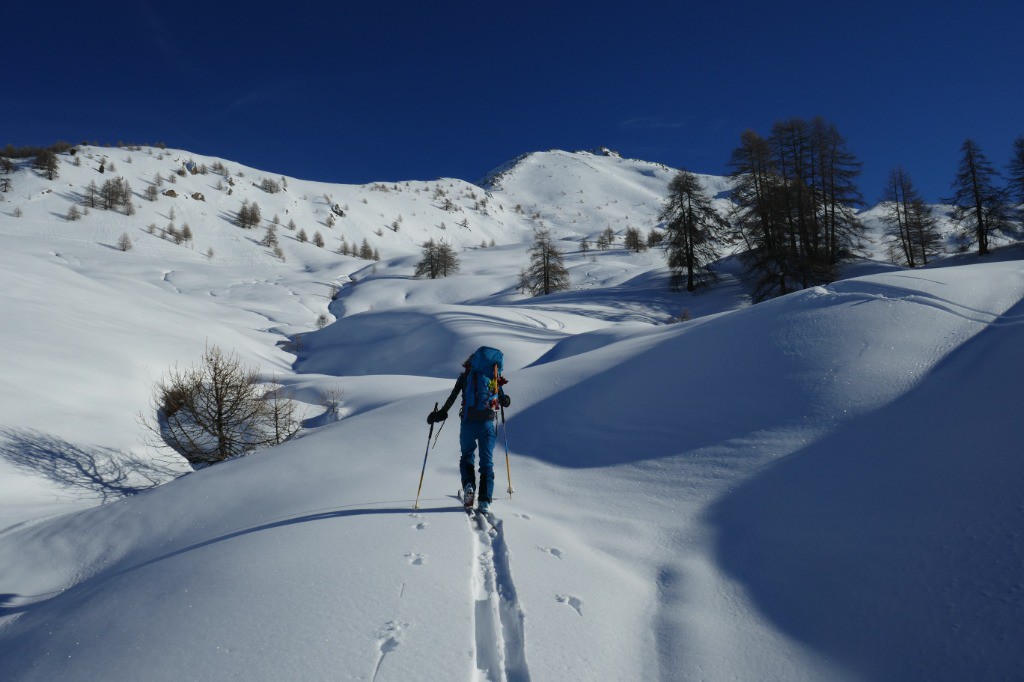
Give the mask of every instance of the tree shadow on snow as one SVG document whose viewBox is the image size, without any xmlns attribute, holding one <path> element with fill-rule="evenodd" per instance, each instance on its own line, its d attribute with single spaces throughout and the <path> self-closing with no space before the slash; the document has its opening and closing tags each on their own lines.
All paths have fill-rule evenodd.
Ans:
<svg viewBox="0 0 1024 682">
<path fill-rule="evenodd" d="M 124 451 L 102 447 L 86 447 L 34 430 L 19 430 L 2 428 L 0 432 L 0 456 L 18 469 L 40 475 L 68 491 L 87 497 L 97 497 L 103 502 L 135 494 L 154 487 L 177 475 L 168 468 Z"/>
</svg>

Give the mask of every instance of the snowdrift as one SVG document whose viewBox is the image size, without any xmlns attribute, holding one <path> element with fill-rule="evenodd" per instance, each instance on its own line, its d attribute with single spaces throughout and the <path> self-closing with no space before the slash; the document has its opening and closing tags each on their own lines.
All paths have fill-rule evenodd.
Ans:
<svg viewBox="0 0 1024 682">
<path fill-rule="evenodd" d="M 124 501 L 14 530 L 0 536 L 0 572 L 5 578 L 0 667 L 6 679 L 163 679 L 241 675 L 256 679 L 354 677 L 385 679 L 548 676 L 803 679 L 1007 677 L 1019 670 L 1021 546 L 1013 532 L 1023 519 L 1016 499 L 1024 469 L 1015 453 L 1019 423 L 990 404 L 1015 404 L 1020 363 L 1013 350 L 1024 327 L 1024 272 L 1016 262 L 853 279 L 718 317 L 663 327 L 509 373 L 510 422 L 517 494 L 496 504 L 500 534 L 475 529 L 450 495 L 456 486 L 455 427 L 447 429 L 428 464 L 422 510 L 411 509 L 427 410 L 447 393 L 454 375 L 444 326 L 415 327 L 428 316 L 422 310 L 392 311 L 392 324 L 432 343 L 418 348 L 439 378 L 417 380 L 412 391 L 278 448 L 191 475 Z M 475 322 L 513 350 L 519 333 L 500 316 Z M 397 376 L 406 370 L 398 356 L 375 360 Z M 353 334 L 356 351 L 368 341 Z"/>
<path fill-rule="evenodd" d="M 261 171 L 234 166 L 228 176 L 177 174 L 187 152 L 84 149 L 80 167 L 63 158 L 59 182 L 18 171 L 11 206 L 0 210 L 1 349 L 8 361 L 0 381 L 0 680 L 338 679 L 775 679 L 796 680 L 1015 679 L 1024 676 L 1024 611 L 1020 436 L 1024 271 L 1016 248 L 909 272 L 865 260 L 846 269 L 848 279 L 751 307 L 735 259 L 721 262 L 722 282 L 698 297 L 669 292 L 662 253 L 579 252 L 579 238 L 653 223 L 671 169 L 602 152 L 528 154 L 489 176 L 482 187 L 452 180 L 343 187 L 283 178 L 278 194 L 260 190 Z M 163 368 L 194 361 L 208 342 L 233 349 L 290 390 L 303 407 L 306 429 L 293 441 L 142 491 L 138 478 L 120 476 L 150 464 L 133 419 Z M 465 355 L 484 343 L 504 349 L 512 403 L 498 437 L 495 518 L 467 517 L 456 499 L 459 424 L 453 419 L 427 443 L 426 414 L 449 393 Z M 61 218 L 97 172 L 98 161 L 115 162 L 137 190 L 173 171 L 178 198 L 139 202 L 136 216 L 96 210 L 74 223 Z M 532 300 L 515 291 L 532 230 L 549 226 L 566 251 L 572 289 Z M 460 249 L 461 274 L 434 282 L 412 277 L 421 241 L 441 235 Z M 230 223 L 243 199 L 258 200 L 266 217 L 260 231 L 245 231 Z M 382 250 L 379 264 L 336 253 L 342 238 Z M 178 245 L 145 227 L 190 223 L 195 243 Z M 276 213 L 284 261 L 259 241 Z M 290 222 L 327 237 L 327 249 L 300 241 Z M 136 246 L 124 254 L 113 247 L 129 229 Z M 336 414 L 323 410 L 325 392 L 341 399 Z M 726 180 L 703 178 L 722 202 Z M 425 464 L 420 509 L 411 506 Z"/>
</svg>

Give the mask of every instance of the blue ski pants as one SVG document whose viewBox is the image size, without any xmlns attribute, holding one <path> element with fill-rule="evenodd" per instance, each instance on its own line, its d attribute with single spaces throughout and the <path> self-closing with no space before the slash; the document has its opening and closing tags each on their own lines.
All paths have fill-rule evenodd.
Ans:
<svg viewBox="0 0 1024 682">
<path fill-rule="evenodd" d="M 463 489 L 469 483 L 475 483 L 474 467 L 475 459 L 475 452 L 478 446 L 480 458 L 479 467 L 480 481 L 476 488 L 479 501 L 491 502 L 494 484 L 493 457 L 493 452 L 496 439 L 496 426 L 494 420 L 478 421 L 462 420 L 460 430 L 460 445 L 461 451 L 460 470 Z"/>
</svg>

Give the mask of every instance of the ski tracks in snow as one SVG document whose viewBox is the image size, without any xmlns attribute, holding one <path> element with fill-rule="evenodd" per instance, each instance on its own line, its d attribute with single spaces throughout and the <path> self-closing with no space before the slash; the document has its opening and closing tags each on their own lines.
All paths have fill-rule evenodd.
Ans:
<svg viewBox="0 0 1024 682">
<path fill-rule="evenodd" d="M 474 619 L 477 679 L 498 682 L 528 682 L 530 678 L 525 656 L 524 619 L 511 574 L 509 551 L 505 540 L 502 521 L 480 513 L 473 513 L 468 517 L 474 535 L 473 544 L 474 569 L 471 582 L 474 605 Z"/>
</svg>

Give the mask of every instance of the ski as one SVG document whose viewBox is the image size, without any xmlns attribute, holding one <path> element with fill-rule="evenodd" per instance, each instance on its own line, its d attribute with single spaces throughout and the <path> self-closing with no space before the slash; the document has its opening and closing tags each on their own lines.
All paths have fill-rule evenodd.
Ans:
<svg viewBox="0 0 1024 682">
<path fill-rule="evenodd" d="M 485 512 L 478 509 L 472 510 L 474 511 L 481 529 L 484 530 L 484 523 L 486 523 L 495 534 L 498 530 L 495 517 L 492 512 L 488 511 Z"/>
<path fill-rule="evenodd" d="M 475 492 L 473 491 L 466 492 L 460 489 L 457 494 L 458 499 L 462 500 L 466 513 L 470 514 L 474 511 L 473 507 L 475 500 Z"/>
</svg>

